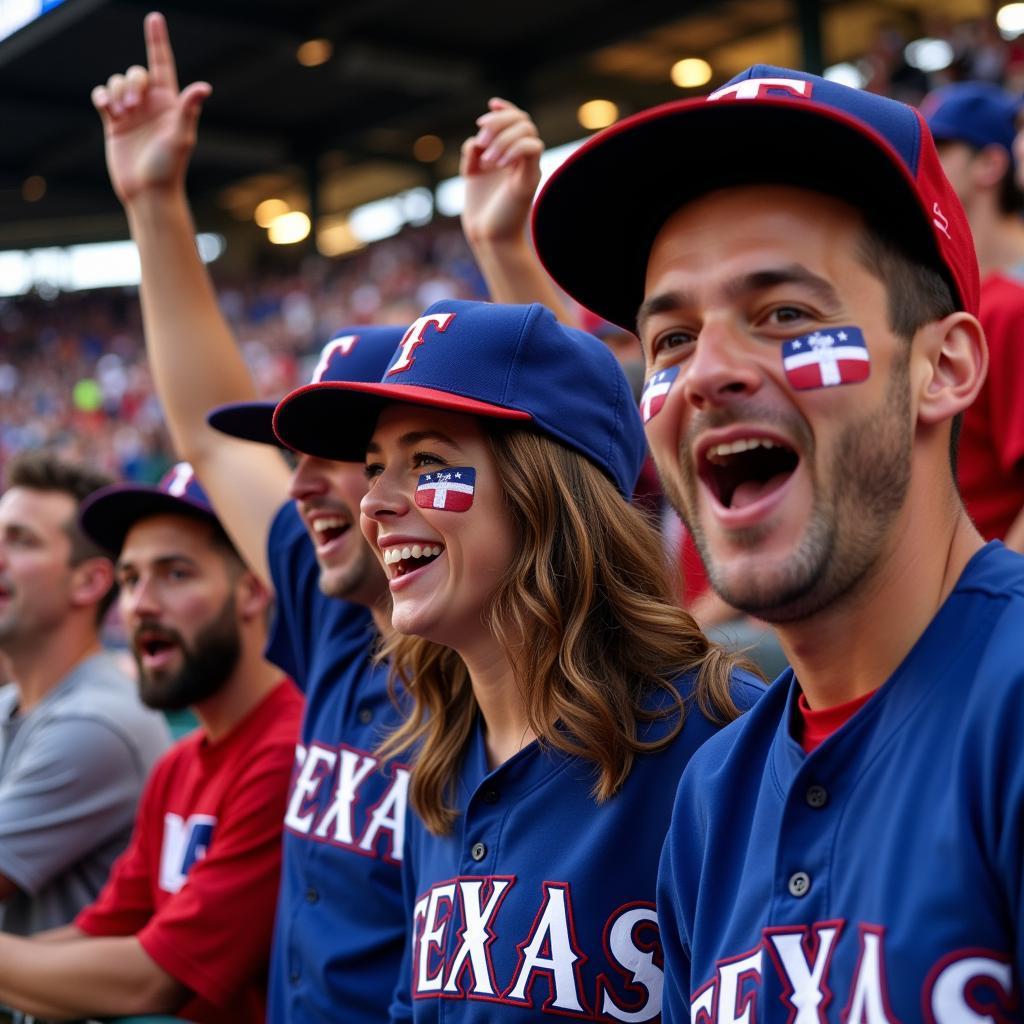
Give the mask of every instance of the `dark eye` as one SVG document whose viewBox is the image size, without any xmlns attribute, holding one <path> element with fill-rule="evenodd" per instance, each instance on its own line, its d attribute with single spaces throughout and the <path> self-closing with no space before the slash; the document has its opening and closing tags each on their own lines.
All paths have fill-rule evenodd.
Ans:
<svg viewBox="0 0 1024 1024">
<path fill-rule="evenodd" d="M 412 460 L 412 465 L 417 468 L 423 466 L 433 464 L 444 464 L 444 460 L 440 457 L 432 453 L 423 451 L 413 453 Z"/>
<path fill-rule="evenodd" d="M 380 475 L 383 471 L 383 465 L 379 463 L 369 463 L 363 468 L 367 479 L 372 479 Z"/>
<path fill-rule="evenodd" d="M 769 319 L 776 324 L 791 324 L 806 319 L 807 313 L 803 310 L 797 307 L 782 306 L 775 309 L 769 314 Z"/>
<path fill-rule="evenodd" d="M 689 331 L 676 329 L 665 332 L 655 338 L 652 347 L 654 355 L 677 351 L 695 342 L 695 335 Z"/>
</svg>

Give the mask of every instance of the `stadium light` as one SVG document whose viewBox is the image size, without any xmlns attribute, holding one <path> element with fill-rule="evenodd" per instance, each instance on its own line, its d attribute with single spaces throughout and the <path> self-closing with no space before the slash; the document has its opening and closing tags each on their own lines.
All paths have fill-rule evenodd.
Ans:
<svg viewBox="0 0 1024 1024">
<path fill-rule="evenodd" d="M 274 244 L 282 245 L 298 243 L 308 237 L 311 229 L 311 222 L 309 216 L 305 213 L 298 210 L 278 215 L 267 228 L 269 241 Z"/>
<path fill-rule="evenodd" d="M 673 83 L 680 88 L 693 88 L 705 85 L 709 82 L 712 76 L 712 67 L 707 61 L 700 58 L 687 58 L 677 61 L 671 68 L 670 76 Z"/>
<path fill-rule="evenodd" d="M 278 217 L 289 212 L 290 208 L 289 204 L 280 198 L 270 198 L 261 202 L 256 206 L 253 216 L 256 223 L 263 228 L 269 228 L 272 222 Z"/>
<path fill-rule="evenodd" d="M 32 175 L 25 179 L 22 185 L 21 192 L 23 200 L 27 202 L 36 202 L 42 199 L 45 195 L 47 188 L 46 180 L 42 176 L 36 175 Z"/>
<path fill-rule="evenodd" d="M 1014 39 L 1024 31 L 1024 3 L 1012 3 L 1001 6 L 996 14 L 996 24 L 1002 36 L 1008 40 Z"/>
<path fill-rule="evenodd" d="M 413 154 L 418 161 L 425 163 L 431 163 L 437 161 L 444 153 L 444 144 L 441 138 L 433 134 L 425 134 L 416 139 L 413 146 Z"/>
<path fill-rule="evenodd" d="M 607 127 L 615 122 L 619 116 L 619 109 L 614 102 L 604 99 L 595 99 L 584 103 L 578 108 L 577 115 L 578 121 L 582 127 L 588 130 L 597 130 Z"/>
<path fill-rule="evenodd" d="M 306 67 L 313 67 L 321 65 L 327 62 L 333 54 L 333 44 L 327 39 L 323 38 L 309 39 L 301 44 L 296 51 L 296 57 L 299 63 Z"/>
<path fill-rule="evenodd" d="M 317 249 L 324 257 L 337 257 L 358 251 L 366 245 L 356 237 L 352 230 L 347 217 L 343 216 L 326 218 L 319 224 L 316 236 Z"/>
<path fill-rule="evenodd" d="M 827 79 L 851 88 L 862 89 L 866 82 L 866 77 L 856 64 L 849 62 L 842 62 L 826 68 L 822 76 Z"/>
<path fill-rule="evenodd" d="M 913 41 L 907 44 L 904 50 L 904 54 L 907 64 L 925 73 L 933 73 L 947 68 L 953 61 L 955 56 L 952 46 L 945 40 L 925 37 Z"/>
</svg>

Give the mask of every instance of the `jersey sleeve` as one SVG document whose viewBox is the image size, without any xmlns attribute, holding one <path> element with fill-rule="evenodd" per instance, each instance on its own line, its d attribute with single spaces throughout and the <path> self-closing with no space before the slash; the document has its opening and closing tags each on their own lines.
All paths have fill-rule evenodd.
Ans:
<svg viewBox="0 0 1024 1024">
<path fill-rule="evenodd" d="M 240 774 L 233 792 L 227 796 L 208 854 L 191 868 L 185 885 L 159 908 L 137 935 L 142 946 L 158 965 L 206 1001 L 229 1010 L 229 1001 L 251 978 L 264 972 L 271 939 L 280 871 L 282 821 L 293 756 L 292 747 L 281 745 L 254 752 L 250 769 Z"/>
<path fill-rule="evenodd" d="M 79 913 L 74 922 L 80 930 L 94 936 L 116 936 L 133 935 L 142 929 L 154 912 L 151 866 L 155 863 L 149 844 L 153 836 L 160 834 L 159 810 L 162 774 L 161 762 L 155 767 L 142 798 L 135 826 L 129 846 L 115 863 L 109 878 L 94 902 Z"/>
<path fill-rule="evenodd" d="M 0 778 L 0 871 L 29 895 L 34 894 L 94 849 L 131 830 L 142 783 L 139 766 L 125 738 L 102 721 L 81 717 L 56 718 L 38 726 L 31 737 L 31 744 Z"/>
<path fill-rule="evenodd" d="M 268 536 L 268 560 L 276 599 L 274 616 L 265 656 L 292 678 L 300 690 L 305 692 L 309 682 L 310 656 L 328 633 L 337 637 L 359 636 L 366 632 L 370 615 L 363 607 L 324 595 L 319 586 L 319 569 L 311 541 L 293 502 L 289 501 L 276 514 Z"/>
</svg>

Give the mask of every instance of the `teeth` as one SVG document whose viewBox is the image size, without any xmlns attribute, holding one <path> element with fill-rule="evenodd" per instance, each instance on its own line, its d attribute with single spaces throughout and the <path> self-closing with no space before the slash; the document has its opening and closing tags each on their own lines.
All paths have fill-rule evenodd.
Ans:
<svg viewBox="0 0 1024 1024">
<path fill-rule="evenodd" d="M 314 530 L 318 533 L 323 533 L 332 529 L 341 529 L 348 525 L 345 521 L 339 518 L 319 518 L 313 524 Z"/>
<path fill-rule="evenodd" d="M 740 439 L 734 442 L 715 445 L 708 449 L 706 454 L 709 461 L 722 462 L 729 456 L 762 447 L 768 449 L 778 446 L 774 442 L 766 438 L 750 438 L 748 439 Z"/>
<path fill-rule="evenodd" d="M 439 556 L 442 552 L 442 547 L 438 545 L 416 545 L 404 547 L 392 547 L 384 549 L 383 556 L 385 564 L 390 565 L 407 559 Z"/>
</svg>

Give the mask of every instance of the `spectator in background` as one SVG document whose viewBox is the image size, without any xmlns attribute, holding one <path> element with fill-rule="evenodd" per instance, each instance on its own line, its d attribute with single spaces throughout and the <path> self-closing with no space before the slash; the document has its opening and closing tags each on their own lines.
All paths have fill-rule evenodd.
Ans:
<svg viewBox="0 0 1024 1024">
<path fill-rule="evenodd" d="M 130 629 L 143 698 L 151 706 L 167 710 L 192 706 L 202 726 L 160 759 L 144 792 L 131 844 L 96 901 L 67 926 L 28 940 L 0 936 L 0 1001 L 37 1016 L 60 1017 L 176 1012 L 192 1022 L 263 1024 L 266 976 L 280 865 L 281 826 L 302 701 L 292 684 L 262 658 L 270 594 L 242 563 L 186 464 L 179 464 L 158 487 L 107 487 L 82 508 L 82 527 L 96 542 L 119 552 L 120 609 Z"/>
<path fill-rule="evenodd" d="M 0 501 L 0 650 L 9 661 L 13 680 L 0 688 L 0 930 L 25 935 L 67 923 L 100 892 L 114 861 L 129 841 L 139 795 L 153 762 L 168 747 L 169 737 L 163 718 L 141 707 L 134 684 L 100 648 L 99 625 L 114 596 L 114 568 L 106 554 L 80 531 L 76 519 L 80 502 L 108 480 L 88 469 L 38 454 L 22 456 L 10 466 L 7 489 Z"/>
<path fill-rule="evenodd" d="M 930 94 L 922 108 L 935 138 L 943 168 L 964 206 L 975 242 L 982 279 L 980 317 L 988 341 L 990 364 L 987 378 L 974 404 L 964 412 L 958 459 L 958 483 L 969 514 L 986 540 L 1000 539 L 1016 551 L 1024 551 L 1024 406 L 1019 397 L 1024 385 L 1024 203 L 1024 195 L 1015 180 L 1013 146 L 1019 102 L 994 85 L 974 82 L 953 84 Z"/>
</svg>

